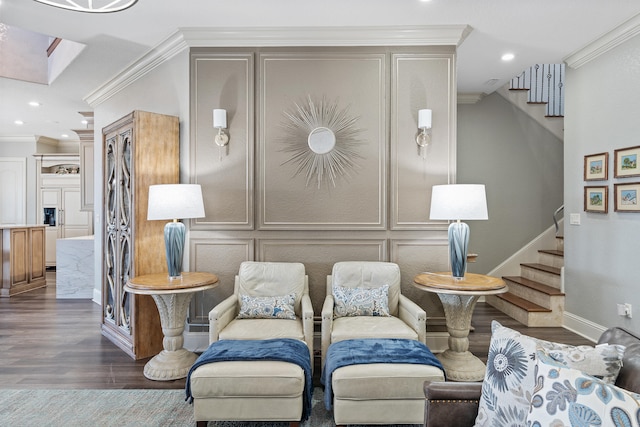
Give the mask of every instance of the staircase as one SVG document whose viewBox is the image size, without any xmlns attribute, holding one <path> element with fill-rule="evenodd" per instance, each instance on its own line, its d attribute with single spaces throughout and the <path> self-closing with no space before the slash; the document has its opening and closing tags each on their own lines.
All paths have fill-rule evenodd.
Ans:
<svg viewBox="0 0 640 427">
<path fill-rule="evenodd" d="M 536 263 L 520 263 L 520 276 L 502 276 L 509 288 L 508 293 L 486 296 L 487 303 L 529 327 L 553 327 L 562 326 L 563 322 L 564 304 L 565 295 L 562 291 L 562 268 L 564 264 L 564 254 L 563 237 L 556 236 L 556 249 L 538 250 L 538 259 Z"/>
</svg>

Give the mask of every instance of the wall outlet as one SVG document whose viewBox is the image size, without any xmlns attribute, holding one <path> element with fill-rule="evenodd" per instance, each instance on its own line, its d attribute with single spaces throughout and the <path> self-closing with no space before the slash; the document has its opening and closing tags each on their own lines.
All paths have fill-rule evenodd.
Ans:
<svg viewBox="0 0 640 427">
<path fill-rule="evenodd" d="M 618 315 L 623 316 L 630 318 L 632 318 L 632 305 L 628 303 L 624 303 L 626 304 L 617 304 L 617 307 Z"/>
</svg>

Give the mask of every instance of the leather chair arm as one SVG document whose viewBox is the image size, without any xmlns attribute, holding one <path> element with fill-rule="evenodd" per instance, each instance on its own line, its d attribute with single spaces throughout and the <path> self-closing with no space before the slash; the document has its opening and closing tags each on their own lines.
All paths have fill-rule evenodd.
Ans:
<svg viewBox="0 0 640 427">
<path fill-rule="evenodd" d="M 331 342 L 331 333 L 333 325 L 333 320 L 334 300 L 333 295 L 328 294 L 325 298 L 322 308 L 321 315 L 321 370 L 324 366 L 324 362 L 329 346 Z"/>
<path fill-rule="evenodd" d="M 399 302 L 398 317 L 413 329 L 415 330 L 418 335 L 418 340 L 426 345 L 426 312 L 417 304 L 405 296 L 401 294 L 399 298 Z"/>
<path fill-rule="evenodd" d="M 312 361 L 313 361 L 314 355 L 313 340 L 314 342 L 314 314 L 312 305 L 311 300 L 308 294 L 303 294 L 301 300 L 301 315 L 303 327 L 304 338 L 307 345 L 309 349 Z M 313 369 L 313 362 L 312 367 Z"/>
<path fill-rule="evenodd" d="M 428 381 L 424 383 L 424 392 L 426 400 L 425 405 L 425 427 L 449 427 L 454 425 L 457 427 L 473 427 L 477 416 L 482 386 L 482 382 L 430 382 Z"/>
<path fill-rule="evenodd" d="M 237 295 L 232 294 L 213 308 L 209 313 L 209 321 L 210 325 L 209 330 L 209 344 L 218 341 L 219 337 L 219 332 L 227 326 L 236 316 L 238 301 Z"/>
</svg>

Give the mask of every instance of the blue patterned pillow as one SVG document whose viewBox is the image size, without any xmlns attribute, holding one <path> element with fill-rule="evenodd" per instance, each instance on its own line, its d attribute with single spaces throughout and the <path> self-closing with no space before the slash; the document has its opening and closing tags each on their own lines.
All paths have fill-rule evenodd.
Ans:
<svg viewBox="0 0 640 427">
<path fill-rule="evenodd" d="M 537 357 L 537 351 L 542 349 L 549 358 L 570 368 L 580 369 L 591 375 L 603 377 L 612 382 L 616 379 L 622 365 L 621 361 L 624 351 L 624 346 L 609 345 L 576 347 L 542 340 L 530 337 L 503 326 L 498 321 L 492 321 L 492 332 L 487 361 L 487 367 L 482 387 L 482 392 L 475 426 L 480 427 L 490 427 L 526 426 L 525 421 L 531 402 L 536 380 L 534 372 Z"/>
<path fill-rule="evenodd" d="M 536 385 L 526 426 L 531 427 L 554 426 L 587 426 L 638 427 L 640 423 L 640 395 L 632 393 L 575 369 L 567 368 L 559 364 L 543 352 L 538 352 L 538 361 L 536 365 Z"/>
<path fill-rule="evenodd" d="M 338 286 L 333 286 L 334 305 L 334 315 L 337 317 L 362 316 L 390 316 L 389 312 L 388 299 L 389 285 L 384 285 L 377 288 L 353 288 Z"/>
<path fill-rule="evenodd" d="M 248 295 L 241 294 L 240 299 L 241 307 L 237 318 L 244 319 L 248 318 L 261 319 L 275 318 L 282 319 L 288 319 L 295 320 L 296 316 L 294 311 L 295 295 L 291 294 L 283 296 L 263 297 L 253 297 Z"/>
</svg>

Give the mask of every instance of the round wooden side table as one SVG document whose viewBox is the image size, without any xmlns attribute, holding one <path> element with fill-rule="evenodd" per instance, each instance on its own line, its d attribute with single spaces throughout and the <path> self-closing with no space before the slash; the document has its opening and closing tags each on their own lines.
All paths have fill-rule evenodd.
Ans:
<svg viewBox="0 0 640 427">
<path fill-rule="evenodd" d="M 166 273 L 143 275 L 130 279 L 124 288 L 125 291 L 136 294 L 151 295 L 157 306 L 160 315 L 162 330 L 164 335 L 162 351 L 146 363 L 144 370 L 144 376 L 150 380 L 164 381 L 185 378 L 197 358 L 196 354 L 183 348 L 184 341 L 183 334 L 189 305 L 193 295 L 196 292 L 213 288 L 218 285 L 218 278 L 214 274 L 202 272 L 183 272 L 180 278 L 171 280 Z"/>
<path fill-rule="evenodd" d="M 507 292 L 508 288 L 503 280 L 498 278 L 479 274 L 466 273 L 464 278 L 454 278 L 450 272 L 420 273 L 414 279 L 414 286 L 419 289 L 437 294 L 443 305 L 449 337 L 448 342 L 449 348 L 437 356 L 445 369 L 447 380 L 458 381 L 480 381 L 484 378 L 486 366 L 480 359 L 468 351 L 469 345 L 468 337 L 471 325 L 471 319 L 475 305 L 481 296 Z"/>
</svg>

